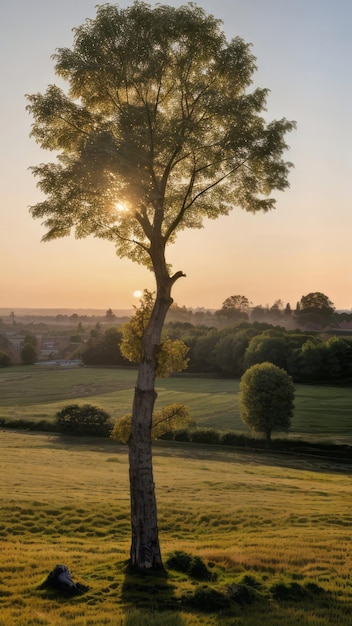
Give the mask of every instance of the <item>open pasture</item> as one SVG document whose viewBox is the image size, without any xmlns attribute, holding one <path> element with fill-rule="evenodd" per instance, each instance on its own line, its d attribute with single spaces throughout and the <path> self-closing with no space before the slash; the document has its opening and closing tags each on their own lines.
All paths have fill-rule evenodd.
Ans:
<svg viewBox="0 0 352 626">
<path fill-rule="evenodd" d="M 26 418 L 31 420 L 54 419 L 55 413 L 65 405 L 72 402 L 96 404 L 110 413 L 114 420 L 131 411 L 136 372 L 133 368 L 52 368 L 36 366 L 28 367 L 18 366 L 0 370 L 0 417 L 8 419 L 19 419 Z M 240 418 L 238 406 L 238 380 L 234 380 L 195 376 L 185 374 L 157 381 L 158 398 L 157 407 L 179 401 L 188 405 L 197 426 L 245 432 L 247 430 Z M 305 385 L 296 385 L 295 408 L 291 431 L 292 435 L 331 440 L 352 444 L 352 388 Z"/>
<path fill-rule="evenodd" d="M 11 431 L 0 431 L 1 483 L 0 539 L 1 549 L 0 586 L 0 626 L 89 626 L 254 626 L 299 625 L 306 626 L 350 626 L 352 598 L 350 566 L 351 558 L 351 476 L 348 472 L 334 473 L 323 469 L 318 462 L 278 460 L 273 456 L 238 453 L 215 446 L 194 446 L 161 442 L 154 446 L 154 469 L 159 511 L 159 528 L 164 561 L 175 549 L 201 557 L 212 573 L 212 581 L 206 585 L 215 593 L 226 594 L 231 586 L 247 582 L 255 595 L 252 602 L 214 609 L 203 603 L 188 606 L 181 598 L 202 596 L 203 583 L 170 569 L 166 579 L 132 577 L 125 569 L 129 546 L 128 460 L 126 447 L 107 440 L 93 441 Z M 37 588 L 57 562 L 69 566 L 74 580 L 90 586 L 86 594 L 72 598 L 63 598 Z"/>
</svg>

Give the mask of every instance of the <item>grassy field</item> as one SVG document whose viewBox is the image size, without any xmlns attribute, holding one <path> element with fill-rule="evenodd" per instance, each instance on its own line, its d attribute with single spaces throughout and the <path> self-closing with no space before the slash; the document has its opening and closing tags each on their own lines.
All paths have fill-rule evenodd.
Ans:
<svg viewBox="0 0 352 626">
<path fill-rule="evenodd" d="M 204 559 L 213 579 L 205 584 L 188 575 L 169 569 L 167 579 L 137 579 L 126 571 L 130 536 L 127 449 L 108 440 L 76 440 L 50 435 L 5 431 L 0 433 L 1 484 L 0 536 L 2 560 L 0 567 L 0 626 L 112 625 L 127 626 L 269 626 L 298 624 L 310 626 L 349 626 L 352 595 L 349 569 L 350 555 L 350 470 L 335 472 L 320 462 L 234 452 L 214 446 L 195 446 L 158 442 L 153 451 L 159 513 L 159 526 L 164 559 L 176 549 Z M 93 368 L 52 369 L 35 367 L 13 367 L 0 371 L 0 418 L 53 419 L 57 410 L 69 402 L 91 402 L 106 409 L 115 419 L 130 411 L 136 374 L 134 370 Z M 227 430 L 245 431 L 238 412 L 238 381 L 182 376 L 158 381 L 159 405 L 182 401 L 189 406 L 197 425 Z M 352 442 L 351 388 L 297 386 L 292 435 Z M 59 597 L 37 588 L 57 562 L 68 565 L 75 580 L 90 586 L 87 594 L 73 599 Z M 245 589 L 247 596 L 242 604 L 229 599 L 229 589 Z"/>
<path fill-rule="evenodd" d="M 157 443 L 154 449 L 154 465 L 159 514 L 159 528 L 164 562 L 175 549 L 201 558 L 211 573 L 211 581 L 203 583 L 191 576 L 169 569 L 167 578 L 139 578 L 126 572 L 130 536 L 127 449 L 108 440 L 92 441 L 63 438 L 53 435 L 0 431 L 1 497 L 0 526 L 1 559 L 0 572 L 0 626 L 104 626 L 292 626 L 350 626 L 351 622 L 351 474 L 328 471 L 317 462 L 300 460 L 282 461 L 280 457 L 230 452 L 215 446 Z M 74 580 L 90 586 L 86 595 L 65 599 L 38 587 L 57 562 L 69 566 Z M 227 598 L 237 584 L 248 592 L 242 604 Z M 228 605 L 219 605 L 219 598 L 227 599 Z"/>
<path fill-rule="evenodd" d="M 27 418 L 33 420 L 54 419 L 55 413 L 66 404 L 72 402 L 88 402 L 106 409 L 115 420 L 131 410 L 133 393 L 136 377 L 136 371 L 131 369 L 87 368 L 65 369 L 33 366 L 29 367 L 19 366 L 0 370 L 0 416 L 9 419 Z M 158 379 L 158 396 L 157 405 L 161 406 L 175 402 L 182 402 L 188 405 L 197 426 L 215 428 L 223 430 L 247 431 L 239 416 L 238 403 L 238 381 L 183 375 L 166 379 Z M 352 388 L 305 385 L 296 385 L 295 409 L 291 432 L 293 436 L 300 436 L 332 440 L 340 442 L 352 443 Z"/>
<path fill-rule="evenodd" d="M 154 469 L 158 503 L 160 536 L 164 561 L 176 550 L 201 559 L 211 576 L 207 582 L 169 567 L 167 578 L 137 578 L 126 570 L 130 538 L 127 448 L 111 441 L 63 438 L 57 435 L 0 430 L 1 467 L 0 563 L 0 626 L 91 626 L 270 626 L 298 624 L 305 626 L 351 626 L 350 530 L 352 522 L 350 488 L 351 466 L 334 465 L 321 460 L 287 459 L 275 454 L 237 452 L 219 447 L 159 442 L 154 445 Z M 90 402 L 105 408 L 115 419 L 130 410 L 136 371 L 97 368 L 51 369 L 32 367 L 16 367 L 0 370 L 0 416 L 9 419 L 53 419 L 57 410 L 69 402 Z M 159 403 L 183 402 L 189 405 L 197 425 L 243 431 L 237 404 L 238 382 L 185 376 L 158 381 Z M 293 436 L 328 438 L 346 442 L 352 439 L 352 389 L 297 386 Z M 60 597 L 39 586 L 57 563 L 67 564 L 75 581 L 90 586 L 86 594 L 74 598 Z"/>
</svg>

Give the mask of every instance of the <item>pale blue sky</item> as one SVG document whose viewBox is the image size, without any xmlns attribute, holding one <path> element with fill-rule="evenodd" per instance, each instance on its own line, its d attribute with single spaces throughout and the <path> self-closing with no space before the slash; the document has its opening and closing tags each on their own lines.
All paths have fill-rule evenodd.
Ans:
<svg viewBox="0 0 352 626">
<path fill-rule="evenodd" d="M 292 150 L 286 156 L 296 164 L 290 176 L 291 188 L 277 196 L 277 209 L 269 214 L 252 216 L 236 208 L 229 217 L 207 223 L 203 230 L 184 232 L 168 253 L 175 270 L 182 269 L 188 276 L 175 286 L 174 299 L 180 305 L 219 308 L 226 296 L 243 293 L 255 304 L 272 304 L 278 297 L 294 306 L 301 296 L 311 291 L 321 291 L 327 294 L 338 308 L 352 308 L 351 247 L 352 216 L 350 186 L 352 171 L 351 71 L 352 57 L 352 3 L 347 0 L 200 0 L 199 5 L 222 20 L 228 38 L 239 35 L 252 44 L 258 67 L 254 84 L 271 89 L 268 104 L 268 117 L 295 119 L 299 128 L 287 138 Z M 49 83 L 57 82 L 50 57 L 57 47 L 71 46 L 73 28 L 95 14 L 95 0 L 7 0 L 2 3 L 0 77 L 2 86 L 1 113 L 0 261 L 2 269 L 0 307 L 126 308 L 133 304 L 133 290 L 153 287 L 152 276 L 144 269 L 128 261 L 118 259 L 111 244 L 94 240 L 76 241 L 72 238 L 45 244 L 39 243 L 44 230 L 28 213 L 28 207 L 41 197 L 27 168 L 51 157 L 41 151 L 29 137 L 30 119 L 25 110 L 25 94 L 44 90 Z M 183 2 L 169 1 L 174 7 Z"/>
</svg>

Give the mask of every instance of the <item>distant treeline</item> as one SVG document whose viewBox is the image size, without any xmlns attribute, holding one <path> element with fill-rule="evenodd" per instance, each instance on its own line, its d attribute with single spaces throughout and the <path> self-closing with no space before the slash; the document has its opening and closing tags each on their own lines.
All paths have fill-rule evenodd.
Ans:
<svg viewBox="0 0 352 626">
<path fill-rule="evenodd" d="M 165 327 L 165 335 L 172 339 L 181 339 L 189 348 L 189 362 L 188 373 L 210 373 L 230 377 L 239 378 L 247 368 L 256 363 L 268 361 L 286 370 L 296 382 L 352 383 L 352 337 L 325 336 L 317 333 L 292 330 L 259 322 L 251 323 L 245 321 L 222 329 L 200 325 L 194 325 L 188 322 L 168 322 Z M 89 338 L 81 352 L 81 358 L 86 365 L 132 365 L 122 357 L 119 347 L 122 336 L 118 327 L 105 330 L 97 328 L 92 330 Z"/>
<path fill-rule="evenodd" d="M 188 322 L 195 326 L 203 325 L 218 328 L 225 328 L 236 323 L 245 321 L 253 323 L 258 322 L 273 325 L 279 325 L 291 330 L 298 328 L 306 330 L 341 329 L 352 329 L 352 312 L 336 310 L 327 296 L 317 291 L 302 297 L 293 310 L 288 302 L 284 307 L 282 300 L 277 300 L 272 306 L 252 305 L 246 297 L 237 295 L 227 298 L 219 310 L 210 310 L 202 308 L 193 309 L 173 304 L 167 316 L 167 321 L 180 322 Z M 18 314 L 13 311 L 5 317 L 0 317 L 0 327 L 6 329 L 8 325 L 15 326 L 19 329 L 31 326 L 33 330 L 42 330 L 46 327 L 53 327 L 73 328 L 78 327 L 91 328 L 97 324 L 109 325 L 114 324 L 119 325 L 129 320 L 134 311 L 120 310 L 115 313 L 110 307 L 106 312 L 101 314 L 67 313 L 59 313 L 55 315 L 27 314 Z"/>
</svg>

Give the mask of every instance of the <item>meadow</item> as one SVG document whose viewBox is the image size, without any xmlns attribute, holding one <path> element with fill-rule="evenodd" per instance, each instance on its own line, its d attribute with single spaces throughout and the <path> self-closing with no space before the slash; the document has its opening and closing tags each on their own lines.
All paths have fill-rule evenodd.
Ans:
<svg viewBox="0 0 352 626">
<path fill-rule="evenodd" d="M 154 473 L 157 495 L 160 538 L 167 577 L 131 575 L 127 567 L 130 536 L 127 447 L 107 439 L 68 438 L 52 433 L 36 433 L 0 429 L 0 503 L 0 626 L 199 626 L 292 626 L 350 626 L 352 602 L 350 565 L 351 557 L 351 466 L 337 466 L 320 459 L 288 458 L 272 453 L 253 453 L 223 447 L 161 441 L 154 444 Z M 68 370 L 32 367 L 15 367 L 0 371 L 0 418 L 54 419 L 55 412 L 69 402 L 91 402 L 107 409 L 115 419 L 130 409 L 136 371 L 124 369 L 81 368 Z M 237 408 L 238 381 L 182 376 L 158 381 L 159 404 L 181 401 L 189 405 L 198 425 L 243 431 Z M 352 389 L 297 386 L 292 436 L 328 438 L 345 442 L 352 439 L 350 413 Z M 57 563 L 68 565 L 74 580 L 90 587 L 84 595 L 68 598 L 39 587 Z M 177 551 L 188 558 L 200 559 L 210 576 L 205 580 L 168 564 L 168 558 Z"/>
<path fill-rule="evenodd" d="M 168 577 L 133 576 L 126 568 L 130 540 L 127 448 L 109 440 L 92 441 L 8 430 L 0 432 L 1 484 L 0 540 L 1 548 L 0 583 L 0 626 L 59 626 L 66 624 L 77 626 L 254 626 L 299 625 L 312 626 L 351 626 L 351 542 L 350 471 L 333 472 L 312 461 L 298 460 L 282 461 L 279 457 L 236 452 L 218 447 L 160 442 L 154 446 L 154 470 L 158 503 L 160 537 L 164 561 L 177 550 L 201 559 L 211 574 L 206 584 L 193 576 L 168 568 Z M 74 581 L 90 586 L 85 595 L 67 598 L 39 587 L 49 572 L 59 562 L 68 566 Z M 241 601 L 229 600 L 229 592 L 242 589 Z"/>
<path fill-rule="evenodd" d="M 43 366 L 17 366 L 0 370 L 0 416 L 8 420 L 25 419 L 37 421 L 44 419 L 54 420 L 56 412 L 66 404 L 73 402 L 94 404 L 106 410 L 114 421 L 131 410 L 136 373 L 133 368 L 50 368 Z M 186 374 L 157 380 L 158 401 L 157 407 L 177 402 L 181 402 L 189 406 L 196 426 L 214 428 L 225 431 L 249 432 L 240 419 L 238 404 L 238 380 L 194 376 Z M 296 385 L 295 400 L 295 408 L 291 431 L 291 436 L 348 443 L 352 443 L 352 422 L 351 418 L 352 396 L 352 388 L 310 385 Z"/>
</svg>

